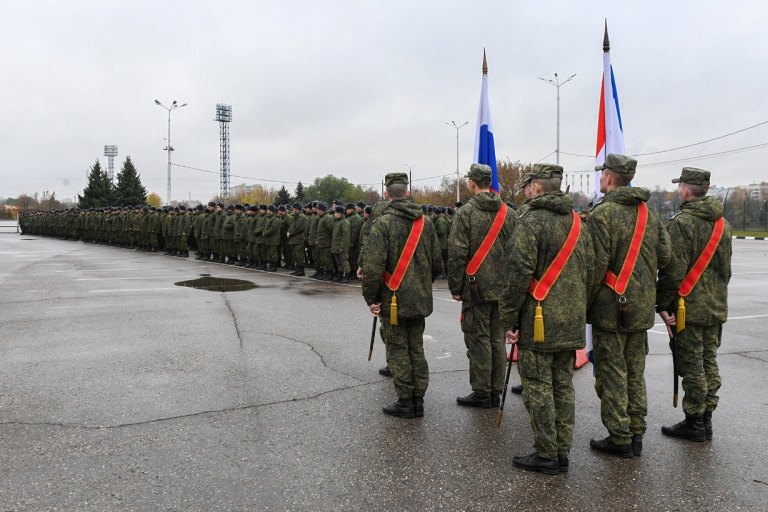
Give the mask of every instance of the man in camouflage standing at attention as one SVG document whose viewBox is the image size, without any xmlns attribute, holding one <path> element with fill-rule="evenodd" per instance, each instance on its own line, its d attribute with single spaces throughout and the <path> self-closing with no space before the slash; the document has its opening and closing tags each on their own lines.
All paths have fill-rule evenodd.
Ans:
<svg viewBox="0 0 768 512">
<path fill-rule="evenodd" d="M 601 419 L 609 434 L 605 439 L 589 441 L 592 449 L 626 458 L 642 454 L 642 435 L 646 432 L 647 396 L 644 374 L 646 356 L 648 351 L 647 332 L 655 323 L 655 295 L 657 271 L 668 263 L 670 256 L 670 238 L 655 212 L 646 206 L 651 193 L 643 188 L 627 186 L 635 175 L 637 161 L 624 155 L 608 154 L 603 165 L 595 167 L 596 171 L 602 170 L 600 189 L 605 195 L 589 214 L 586 224 L 591 235 L 595 254 L 595 271 L 588 318 L 593 330 L 593 353 L 595 368 L 595 389 L 601 401 Z"/>
<path fill-rule="evenodd" d="M 301 203 L 296 203 L 292 205 L 293 213 L 293 218 L 287 233 L 288 244 L 293 253 L 293 259 L 296 269 L 291 275 L 296 276 L 305 276 L 304 266 L 306 261 L 304 251 L 305 237 L 307 233 L 307 218 L 302 211 L 302 207 Z"/>
<path fill-rule="evenodd" d="M 385 345 L 388 365 L 391 371 L 398 401 L 382 409 L 385 414 L 408 418 L 424 415 L 424 395 L 428 387 L 429 373 L 423 347 L 425 320 L 433 311 L 432 284 L 442 265 L 438 242 L 431 222 L 426 222 L 420 208 L 408 198 L 408 175 L 404 173 L 388 173 L 385 178 L 389 205 L 372 226 L 367 242 L 363 261 L 362 294 L 372 314 L 381 317 L 381 336 Z"/>
<path fill-rule="evenodd" d="M 456 214 L 448 241 L 448 285 L 454 300 L 461 301 L 461 324 L 469 362 L 469 377 L 472 393 L 456 399 L 459 405 L 486 408 L 499 405 L 499 398 L 504 388 L 506 363 L 506 353 L 503 327 L 499 321 L 499 300 L 505 284 L 501 277 L 506 269 L 507 247 L 515 222 L 515 212 L 504 204 L 499 196 L 490 191 L 492 172 L 488 165 L 472 164 L 467 175 L 468 188 L 473 197 Z M 435 221 L 436 232 L 443 227 L 447 231 L 447 221 L 439 212 Z"/>
<path fill-rule="evenodd" d="M 662 427 L 662 434 L 698 442 L 713 439 L 712 414 L 718 403 L 717 393 L 721 383 L 716 357 L 722 336 L 722 325 L 727 319 L 727 289 L 731 276 L 732 230 L 724 215 L 723 205 L 715 197 L 706 197 L 710 182 L 710 172 L 699 169 L 687 167 L 682 169 L 681 177 L 672 181 L 678 184 L 678 195 L 681 202 L 681 212 L 672 219 L 667 228 L 672 242 L 672 254 L 669 264 L 660 270 L 657 288 L 657 309 L 668 328 L 675 333 L 674 343 L 684 392 L 683 409 L 685 420 L 671 427 Z"/>
<path fill-rule="evenodd" d="M 501 274 L 506 277 L 507 285 L 500 302 L 501 324 L 507 332 L 508 342 L 518 342 L 518 367 L 523 386 L 523 397 L 534 435 L 535 454 L 513 458 L 513 464 L 521 469 L 553 475 L 568 471 L 575 416 L 575 394 L 572 382 L 576 350 L 585 347 L 585 319 L 593 268 L 593 255 L 590 236 L 573 210 L 572 200 L 561 191 L 562 167 L 552 164 L 536 164 L 531 175 L 532 198 L 527 211 L 519 217 L 509 244 L 507 271 Z"/>
</svg>

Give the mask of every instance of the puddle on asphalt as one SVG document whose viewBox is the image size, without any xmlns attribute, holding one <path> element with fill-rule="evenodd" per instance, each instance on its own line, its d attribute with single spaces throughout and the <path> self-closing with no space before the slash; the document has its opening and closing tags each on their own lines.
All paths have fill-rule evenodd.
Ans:
<svg viewBox="0 0 768 512">
<path fill-rule="evenodd" d="M 258 287 L 256 284 L 246 280 L 213 277 L 205 274 L 198 279 L 176 282 L 174 285 L 216 292 L 224 292 L 247 291 Z"/>
</svg>

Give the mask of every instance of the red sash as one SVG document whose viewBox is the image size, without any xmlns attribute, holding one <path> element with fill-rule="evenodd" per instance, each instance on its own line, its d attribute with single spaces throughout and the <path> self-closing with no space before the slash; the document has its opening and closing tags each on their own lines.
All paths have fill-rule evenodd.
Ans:
<svg viewBox="0 0 768 512">
<path fill-rule="evenodd" d="M 574 211 L 572 211 L 572 224 L 565 242 L 554 259 L 538 281 L 533 277 L 529 290 L 534 299 L 540 302 L 545 300 L 552 287 L 555 283 L 572 254 L 578 241 L 582 225 L 579 215 Z"/>
<path fill-rule="evenodd" d="M 411 262 L 422 233 L 425 221 L 425 217 L 422 215 L 413 222 L 408 238 L 392 274 L 388 274 L 385 270 L 382 280 L 387 287 L 392 291 L 397 291 Z"/>
<path fill-rule="evenodd" d="M 497 213 L 489 230 L 478 249 L 471 259 L 466 269 L 467 275 L 474 276 L 477 272 L 487 256 L 496 240 L 504 224 L 508 209 L 506 204 L 502 203 L 500 210 Z"/>
<path fill-rule="evenodd" d="M 626 290 L 637 261 L 647 225 L 648 212 L 646 203 L 642 202 L 638 204 L 638 210 L 636 222 L 629 249 L 622 265 L 620 273 L 617 277 L 612 271 L 608 270 L 604 277 L 604 283 L 616 293 L 622 296 Z"/>
<path fill-rule="evenodd" d="M 701 276 L 708 266 L 720 242 L 724 229 L 724 219 L 721 217 L 715 221 L 709 241 L 691 269 L 684 278 L 682 282 L 678 293 L 680 297 L 687 297 L 692 291 Z"/>
</svg>

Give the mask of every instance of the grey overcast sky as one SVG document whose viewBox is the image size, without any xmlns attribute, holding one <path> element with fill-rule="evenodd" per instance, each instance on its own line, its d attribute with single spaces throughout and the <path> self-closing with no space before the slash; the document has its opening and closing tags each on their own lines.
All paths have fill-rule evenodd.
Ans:
<svg viewBox="0 0 768 512">
<path fill-rule="evenodd" d="M 414 179 L 456 172 L 455 133 L 444 121 L 471 122 L 460 133 L 460 166 L 463 172 L 471 162 L 484 46 L 488 51 L 490 99 L 498 157 L 529 162 L 555 160 L 556 90 L 536 77 L 578 75 L 561 89 L 561 152 L 594 156 L 602 63 L 603 22 L 607 17 L 627 150 L 631 154 L 647 153 L 694 143 L 768 121 L 766 27 L 768 4 L 757 0 L 533 1 L 296 1 L 77 1 L 3 0 L 0 4 L 0 197 L 54 190 L 59 198 L 73 197 L 84 188 L 86 172 L 98 157 L 105 166 L 104 144 L 119 145 L 115 171 L 130 154 L 147 188 L 166 198 L 166 113 L 152 101 L 189 103 L 172 114 L 173 162 L 219 172 L 219 128 L 214 120 L 216 102 L 232 104 L 231 173 L 238 176 L 285 181 L 288 189 L 329 173 L 363 184 L 378 183 L 384 173 L 413 164 Z M 685 164 L 710 169 L 715 185 L 730 186 L 768 180 L 765 163 L 768 147 L 701 159 L 705 155 L 768 143 L 767 124 L 735 135 L 684 150 L 640 157 L 636 185 L 667 187 Z M 218 175 L 173 167 L 173 198 L 207 200 L 219 190 Z M 565 171 L 584 171 L 594 165 L 591 157 L 561 155 Z M 232 178 L 232 183 L 276 185 L 251 179 Z M 419 183 L 438 185 L 438 178 Z"/>
</svg>

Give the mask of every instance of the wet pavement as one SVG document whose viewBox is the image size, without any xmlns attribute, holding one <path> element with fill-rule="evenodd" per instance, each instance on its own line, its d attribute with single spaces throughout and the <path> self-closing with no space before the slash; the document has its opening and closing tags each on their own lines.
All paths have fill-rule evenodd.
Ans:
<svg viewBox="0 0 768 512">
<path fill-rule="evenodd" d="M 672 408 L 671 364 L 666 334 L 660 325 L 650 333 L 646 376 L 649 396 L 648 432 L 642 457 L 615 459 L 589 451 L 589 438 L 604 437 L 590 366 L 576 372 L 577 422 L 569 474 L 550 477 L 513 469 L 511 457 L 532 452 L 532 435 L 520 397 L 508 394 L 502 429 L 496 428 L 496 411 L 459 409 L 454 398 L 469 392 L 466 355 L 458 323 L 459 309 L 440 280 L 435 284 L 435 312 L 426 322 L 425 347 L 431 373 L 424 418 L 405 420 L 382 415 L 381 407 L 395 400 L 391 383 L 376 372 L 386 363 L 378 335 L 371 362 L 366 362 L 372 322 L 356 284 L 342 285 L 179 258 L 69 241 L 2 233 L 0 245 L 0 504 L 3 510 L 499 510 L 768 510 L 768 349 L 764 336 L 768 323 L 768 242 L 735 240 L 729 316 L 719 357 L 723 383 L 720 406 L 714 416 L 714 441 L 692 444 L 662 437 L 659 427 L 681 420 L 682 410 Z"/>
</svg>

